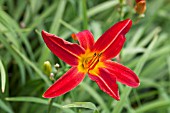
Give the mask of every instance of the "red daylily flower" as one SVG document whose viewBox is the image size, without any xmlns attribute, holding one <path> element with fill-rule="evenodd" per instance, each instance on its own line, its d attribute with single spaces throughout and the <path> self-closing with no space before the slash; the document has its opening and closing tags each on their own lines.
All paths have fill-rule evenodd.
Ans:
<svg viewBox="0 0 170 113">
<path fill-rule="evenodd" d="M 48 98 L 53 98 L 64 94 L 68 92 L 77 86 L 84 78 L 86 73 L 87 73 L 91 80 L 95 81 L 97 83 L 101 90 L 108 94 L 112 97 L 118 100 L 120 99 L 119 95 L 118 86 L 115 81 L 118 81 L 129 86 L 134 87 L 138 87 L 140 83 L 138 78 L 134 72 L 128 68 L 116 62 L 110 60 L 113 58 L 119 53 L 123 46 L 125 41 L 125 35 L 129 30 L 132 24 L 132 20 L 128 19 L 125 20 L 117 23 L 108 30 L 95 42 L 93 36 L 91 32 L 87 30 L 85 30 L 76 34 L 72 34 L 73 38 L 78 40 L 80 45 L 68 42 L 59 37 L 52 34 L 50 34 L 44 31 L 42 31 L 42 36 L 46 44 L 51 51 L 57 56 L 65 62 L 72 66 L 73 67 L 69 70 L 50 87 L 47 90 L 44 94 L 43 97 Z"/>
</svg>

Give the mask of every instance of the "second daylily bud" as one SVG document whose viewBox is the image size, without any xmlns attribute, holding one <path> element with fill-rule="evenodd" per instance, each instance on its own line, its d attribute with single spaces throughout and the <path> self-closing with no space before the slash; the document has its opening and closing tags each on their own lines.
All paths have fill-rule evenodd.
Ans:
<svg viewBox="0 0 170 113">
<path fill-rule="evenodd" d="M 144 0 L 136 0 L 136 2 L 135 11 L 139 14 L 144 14 L 146 10 L 146 1 Z"/>
<path fill-rule="evenodd" d="M 58 69 L 60 66 L 57 62 L 54 66 L 54 67 Z"/>
<path fill-rule="evenodd" d="M 50 73 L 50 78 L 49 76 L 50 80 L 54 81 L 55 80 L 54 77 L 54 73 Z"/>
<path fill-rule="evenodd" d="M 55 73 L 59 73 L 58 72 L 60 66 L 57 62 L 54 66 L 55 68 Z"/>
<path fill-rule="evenodd" d="M 52 70 L 52 69 L 51 65 L 49 61 L 45 61 L 43 67 L 44 73 L 49 76 Z"/>
<path fill-rule="evenodd" d="M 72 39 L 76 40 L 74 41 L 78 40 L 76 35 L 74 33 L 72 34 L 71 35 Z"/>
</svg>

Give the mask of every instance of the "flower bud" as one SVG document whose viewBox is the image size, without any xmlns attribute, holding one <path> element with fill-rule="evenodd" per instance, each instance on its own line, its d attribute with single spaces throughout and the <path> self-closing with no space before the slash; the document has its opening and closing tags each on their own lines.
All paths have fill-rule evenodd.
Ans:
<svg viewBox="0 0 170 113">
<path fill-rule="evenodd" d="M 60 66 L 57 62 L 54 66 L 55 68 L 59 68 Z"/>
<path fill-rule="evenodd" d="M 136 13 L 140 14 L 144 14 L 146 10 L 146 1 L 144 0 L 136 0 L 136 4 L 135 9 Z"/>
<path fill-rule="evenodd" d="M 51 65 L 49 61 L 45 61 L 43 66 L 43 70 L 45 74 L 49 76 L 52 70 L 52 69 Z"/>
<path fill-rule="evenodd" d="M 54 73 L 50 73 L 50 78 L 49 76 L 50 80 L 54 81 L 55 80 L 54 77 Z"/>
<path fill-rule="evenodd" d="M 74 34 L 71 34 L 72 39 L 76 40 L 74 41 L 78 40 L 76 34 L 72 33 Z"/>
</svg>

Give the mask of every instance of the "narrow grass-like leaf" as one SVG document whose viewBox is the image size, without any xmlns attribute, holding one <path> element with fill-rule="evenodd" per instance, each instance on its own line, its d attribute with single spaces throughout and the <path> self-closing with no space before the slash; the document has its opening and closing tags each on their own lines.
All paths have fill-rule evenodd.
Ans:
<svg viewBox="0 0 170 113">
<path fill-rule="evenodd" d="M 169 75 L 170 77 L 170 54 L 167 59 L 168 67 Z"/>
<path fill-rule="evenodd" d="M 155 61 L 153 58 L 152 62 L 149 62 L 147 66 L 146 65 L 145 70 L 141 73 L 141 77 L 142 76 L 149 78 L 155 79 L 154 78 L 158 76 L 155 76 L 156 74 L 157 73 L 161 70 L 165 69 L 166 65 L 167 64 L 165 60 L 166 58 L 166 56 L 162 56 L 164 55 L 160 56 L 158 59 L 157 57 Z M 149 77 L 148 77 L 148 73 L 151 73 Z"/>
<path fill-rule="evenodd" d="M 10 107 L 8 106 L 0 99 L 0 108 L 9 113 L 14 113 Z"/>
<path fill-rule="evenodd" d="M 31 58 L 33 59 L 33 54 L 30 44 L 27 39 L 28 38 L 24 38 L 27 37 L 23 34 L 22 34 L 21 30 L 16 22 L 17 21 L 15 21 L 5 12 L 0 10 L 0 15 L 1 13 L 0 18 L 0 22 L 2 22 L 5 27 L 5 29 L 9 32 L 5 33 L 7 35 L 8 39 L 10 39 L 16 46 L 16 47 L 20 48 L 21 45 L 18 44 L 21 43 L 20 40 L 17 40 L 19 34 L 21 40 L 22 40 L 26 47 L 26 50 L 28 50 L 28 52 Z"/>
<path fill-rule="evenodd" d="M 157 111 L 157 109 L 160 109 L 162 107 L 169 107 L 170 105 L 170 100 L 156 100 L 158 101 L 154 101 L 141 106 L 142 107 L 140 107 L 136 109 L 136 113 L 145 113 L 151 111 Z"/>
<path fill-rule="evenodd" d="M 155 35 L 154 39 L 152 41 L 144 54 L 141 58 L 135 69 L 136 74 L 139 75 L 141 73 L 142 69 L 144 66 L 144 65 L 148 59 L 151 53 L 152 49 L 153 49 L 155 44 L 156 44 L 158 37 L 158 35 Z"/>
<path fill-rule="evenodd" d="M 7 38 L 8 36 L 7 40 L 13 44 L 18 48 L 19 48 L 19 41 L 16 40 L 16 35 L 12 30 L 7 28 L 7 27 L 2 24 L 3 19 L 2 21 L 0 17 L 0 26 L 1 34 L 4 34 Z M 1 13 L 1 12 L 0 11 L 0 13 Z M 4 21 L 4 23 L 5 23 L 5 22 Z M 9 32 L 8 33 L 8 31 L 9 31 Z"/>
<path fill-rule="evenodd" d="M 61 24 L 65 26 L 67 28 L 73 32 L 77 33 L 78 32 L 80 31 L 78 30 L 69 24 L 64 21 L 65 20 L 60 20 Z"/>
<path fill-rule="evenodd" d="M 13 15 L 14 3 L 15 2 L 11 0 L 7 0 L 6 2 L 9 9 L 8 9 L 10 14 Z"/>
<path fill-rule="evenodd" d="M 89 18 L 96 15 L 97 14 L 103 11 L 108 10 L 108 9 L 113 7 L 117 5 L 118 5 L 119 1 L 118 3 L 118 0 L 113 0 L 115 1 L 107 1 L 100 4 L 87 10 L 87 17 Z M 82 18 L 78 17 L 70 23 L 72 24 L 70 25 L 75 25 L 80 23 L 82 20 Z M 68 37 L 71 33 L 67 31 L 66 31 L 62 34 L 61 35 L 61 36 L 66 37 Z"/>
<path fill-rule="evenodd" d="M 1 41 L 4 46 L 12 56 L 12 58 L 13 56 L 18 65 L 20 70 L 21 76 L 21 83 L 23 83 L 24 85 L 25 81 L 25 69 L 24 65 L 22 61 L 14 51 L 11 46 L 11 44 L 7 42 L 7 39 L 6 41 L 4 36 L 3 38 L 3 35 L 0 34 L 0 43 Z M 3 59 L 3 56 L 2 57 Z"/>
<path fill-rule="evenodd" d="M 5 68 L 0 58 L 0 64 L 1 78 L 1 89 L 3 94 L 5 90 L 6 81 L 6 77 Z"/>
<path fill-rule="evenodd" d="M 137 45 L 138 42 L 144 32 L 144 27 L 140 27 L 136 32 L 131 41 L 130 40 L 127 46 L 129 47 L 127 48 L 131 48 Z"/>
<path fill-rule="evenodd" d="M 168 66 L 169 78 L 169 84 L 170 82 L 170 54 L 167 59 Z M 170 91 L 170 87 L 169 85 L 169 89 Z"/>
<path fill-rule="evenodd" d="M 87 13 L 87 9 L 86 4 L 87 4 L 86 0 L 81 0 L 80 2 L 82 3 L 82 7 L 83 21 L 83 26 L 84 30 L 88 29 L 88 22 Z"/>
<path fill-rule="evenodd" d="M 166 45 L 162 47 L 161 48 L 156 50 L 153 54 L 150 55 L 149 59 L 152 59 L 157 57 L 161 55 L 161 56 L 166 55 L 168 55 L 170 52 L 170 48 L 169 50 L 170 46 L 170 45 Z"/>
<path fill-rule="evenodd" d="M 2 7 L 5 1 L 6 0 L 1 0 L 0 3 L 0 8 L 2 11 Z"/>
<path fill-rule="evenodd" d="M 93 110 L 97 110 L 96 106 L 94 104 L 90 102 L 76 102 L 62 106 L 65 108 L 70 108 L 74 107 L 77 108 L 87 108 Z"/>
<path fill-rule="evenodd" d="M 35 13 L 32 15 L 34 15 L 38 12 L 41 7 L 43 3 L 43 0 L 37 0 L 39 1 L 35 0 L 30 0 L 31 10 L 32 13 Z"/>
<path fill-rule="evenodd" d="M 56 8 L 58 4 L 56 3 L 59 1 L 56 0 L 49 8 L 48 6 L 48 10 L 47 8 L 43 13 L 40 13 L 42 14 L 38 16 L 35 21 L 34 21 L 28 26 L 29 30 L 28 28 L 26 34 L 27 35 L 39 24 L 52 13 L 53 13 Z"/>
<path fill-rule="evenodd" d="M 40 104 L 44 104 L 48 105 L 49 103 L 47 99 L 43 99 L 35 97 L 8 97 L 10 98 L 5 98 L 6 101 L 20 102 L 31 102 Z M 64 109 L 60 104 L 54 103 L 53 102 L 52 106 L 62 109 L 63 111 L 67 111 L 69 113 L 75 113 L 70 109 Z"/>
<path fill-rule="evenodd" d="M 17 2 L 16 6 L 18 7 L 15 7 L 15 15 L 12 16 L 14 16 L 15 20 L 19 20 L 19 19 L 23 13 L 24 10 L 27 4 L 27 1 L 21 0 L 18 2 Z"/>
<path fill-rule="evenodd" d="M 118 0 L 113 0 L 115 1 L 107 1 L 100 4 L 88 10 L 87 14 L 89 18 L 90 17 L 96 15 L 96 14 L 106 10 L 117 5 L 119 2 Z"/>
<path fill-rule="evenodd" d="M 48 86 L 52 85 L 51 84 L 50 82 L 44 74 L 43 76 L 43 74 L 37 67 L 37 66 L 28 59 L 26 59 L 28 58 L 23 55 L 25 54 L 23 54 L 19 51 L 13 46 L 12 47 L 19 56 L 29 65 L 36 71 L 41 78 L 45 81 Z"/>
<path fill-rule="evenodd" d="M 150 34 L 149 32 L 149 35 L 141 41 L 140 42 L 137 46 L 139 47 L 143 47 L 147 45 L 152 39 L 154 36 L 158 34 L 161 30 L 161 28 L 160 27 L 156 27 Z"/>
<path fill-rule="evenodd" d="M 51 25 L 49 32 L 55 34 L 57 34 L 60 26 L 60 21 L 58 20 L 61 20 L 64 13 L 65 8 L 67 1 L 68 0 L 60 0 L 59 5 L 58 3 L 58 7 L 56 11 L 55 16 Z"/>
<path fill-rule="evenodd" d="M 136 55 L 138 53 L 142 53 L 146 50 L 142 47 L 135 47 L 139 45 L 137 44 L 141 38 L 142 34 L 143 36 L 144 31 L 144 27 L 140 27 L 135 33 L 133 37 L 130 41 L 126 42 L 128 45 L 127 44 L 127 48 L 124 49 L 121 55 L 123 58 L 123 60 L 128 61 L 128 60 L 133 58 L 135 54 Z"/>
<path fill-rule="evenodd" d="M 110 8 L 115 6 L 119 3 L 118 0 L 113 0 L 115 1 L 107 1 L 100 4 L 94 7 L 92 7 L 92 8 L 87 10 L 87 15 L 89 18 L 96 15 L 97 14 L 101 12 L 109 9 Z M 71 23 L 74 24 L 79 24 L 80 21 L 82 21 L 82 18 L 77 18 Z"/>
<path fill-rule="evenodd" d="M 91 21 L 91 26 L 90 26 L 93 34 L 94 36 L 95 42 L 102 34 L 102 27 L 100 23 L 95 21 L 93 21 L 92 23 Z"/>
</svg>

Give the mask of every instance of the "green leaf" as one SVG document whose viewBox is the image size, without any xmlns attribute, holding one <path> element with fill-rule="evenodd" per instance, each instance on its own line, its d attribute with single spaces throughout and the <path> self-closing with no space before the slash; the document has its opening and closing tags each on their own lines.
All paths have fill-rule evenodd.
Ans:
<svg viewBox="0 0 170 113">
<path fill-rule="evenodd" d="M 6 101 L 20 102 L 31 102 L 35 103 L 48 105 L 49 103 L 50 102 L 46 99 L 43 99 L 35 97 L 8 97 L 10 98 L 5 98 Z M 69 113 L 75 113 L 70 109 L 65 109 L 60 105 L 54 102 L 53 102 L 52 106 L 62 109 L 63 111 L 67 111 Z"/>
<path fill-rule="evenodd" d="M 59 5 L 58 3 L 58 8 L 57 8 L 55 16 L 51 25 L 50 30 L 49 32 L 55 34 L 57 34 L 60 27 L 60 21 L 58 20 L 62 19 L 63 13 L 64 15 L 65 5 L 66 7 L 67 0 L 60 0 Z"/>
<path fill-rule="evenodd" d="M 0 108 L 1 108 L 5 111 L 9 113 L 14 113 L 10 107 L 8 106 L 0 99 Z"/>
<path fill-rule="evenodd" d="M 77 33 L 78 32 L 80 31 L 78 30 L 71 25 L 67 23 L 63 20 L 60 20 L 61 24 L 73 32 Z"/>
<path fill-rule="evenodd" d="M 32 62 L 23 54 L 17 49 L 15 48 L 17 47 L 12 46 L 12 47 L 19 56 L 29 65 L 36 71 L 41 78 L 45 81 L 48 86 L 52 85 L 51 84 L 51 83 L 47 77 L 43 74 L 39 68 L 37 68 L 37 66 Z"/>
<path fill-rule="evenodd" d="M 151 102 L 141 106 L 142 107 L 140 107 L 136 109 L 136 113 L 148 113 L 149 110 L 154 110 L 156 108 L 166 107 L 170 106 L 170 100 L 169 99 L 167 100 L 159 100 Z"/>
<path fill-rule="evenodd" d="M 84 29 L 88 29 L 88 21 L 87 12 L 87 8 L 86 4 L 87 4 L 86 0 L 81 0 L 80 3 L 81 1 L 82 11 L 83 16 L 82 14 L 83 20 L 83 27 Z"/>
<path fill-rule="evenodd" d="M 69 108 L 73 107 L 80 108 L 87 108 L 93 110 L 97 110 L 96 106 L 92 103 L 90 102 L 76 102 L 62 106 L 65 108 Z"/>
<path fill-rule="evenodd" d="M 96 14 L 109 9 L 110 8 L 114 7 L 115 6 L 119 3 L 118 0 L 113 0 L 115 1 L 107 1 L 100 4 L 88 10 L 87 14 L 89 18 L 90 17 L 96 15 Z"/>
<path fill-rule="evenodd" d="M 4 66 L 0 58 L 0 65 L 1 79 L 1 89 L 3 94 L 5 90 L 6 79 L 6 75 Z"/>
<path fill-rule="evenodd" d="M 170 79 L 170 54 L 167 59 L 168 68 L 169 76 L 169 81 Z"/>
</svg>

